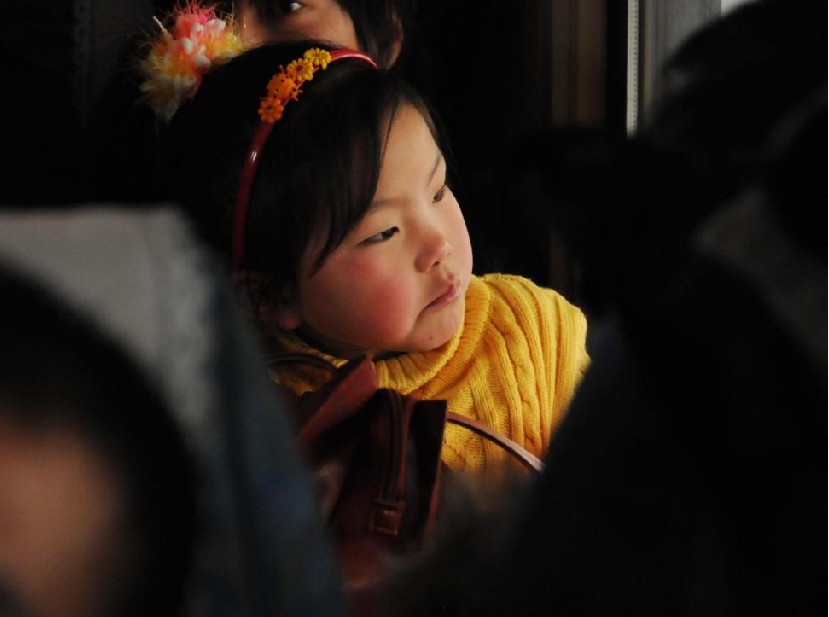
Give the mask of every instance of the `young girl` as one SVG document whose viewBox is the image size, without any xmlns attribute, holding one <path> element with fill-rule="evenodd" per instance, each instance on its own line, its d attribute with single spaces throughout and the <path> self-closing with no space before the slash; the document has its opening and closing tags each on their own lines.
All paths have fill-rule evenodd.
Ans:
<svg viewBox="0 0 829 617">
<path fill-rule="evenodd" d="M 589 360 L 585 349 L 586 321 L 582 313 L 555 291 L 540 288 L 525 278 L 505 274 L 473 275 L 470 242 L 463 215 L 448 183 L 449 165 L 445 144 L 425 101 L 393 71 L 378 69 L 369 57 L 310 42 L 260 46 L 205 74 L 194 96 L 177 111 L 165 133 L 161 171 L 171 197 L 183 205 L 209 242 L 228 259 L 266 339 L 276 353 L 311 353 L 339 366 L 359 354 L 372 356 L 381 386 L 428 399 L 446 399 L 450 410 L 481 422 L 542 457 Z M 503 450 L 465 429 L 451 425 L 446 428 L 442 458 L 452 469 L 474 469 L 501 462 Z M 305 365 L 279 365 L 272 376 L 297 395 L 321 387 L 331 373 Z"/>
</svg>

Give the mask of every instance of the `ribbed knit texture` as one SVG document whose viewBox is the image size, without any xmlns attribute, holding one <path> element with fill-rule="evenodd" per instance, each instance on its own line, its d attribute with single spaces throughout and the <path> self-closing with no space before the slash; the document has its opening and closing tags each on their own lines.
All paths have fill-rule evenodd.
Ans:
<svg viewBox="0 0 829 617">
<path fill-rule="evenodd" d="M 465 320 L 458 333 L 444 345 L 430 352 L 405 354 L 375 362 L 380 386 L 427 399 L 446 399 L 451 411 L 480 421 L 511 438 L 538 456 L 544 456 L 550 437 L 560 422 L 589 361 L 586 349 L 586 320 L 582 312 L 555 291 L 539 287 L 530 280 L 516 275 L 489 274 L 481 277 L 473 276 L 466 294 Z M 448 424 L 445 434 L 442 458 L 453 469 L 479 468 L 502 461 L 504 454 L 501 449 L 464 428 Z M 318 388 L 329 376 L 326 372 L 306 367 L 283 367 L 276 378 L 295 394 Z M 283 351 L 314 353 L 339 365 L 346 362 L 313 349 L 292 335 L 279 338 Z"/>
</svg>

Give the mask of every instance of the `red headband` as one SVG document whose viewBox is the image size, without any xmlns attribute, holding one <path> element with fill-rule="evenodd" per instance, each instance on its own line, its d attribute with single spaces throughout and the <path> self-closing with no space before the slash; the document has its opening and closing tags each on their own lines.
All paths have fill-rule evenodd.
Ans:
<svg viewBox="0 0 829 617">
<path fill-rule="evenodd" d="M 251 189 L 258 165 L 259 156 L 267 141 L 276 121 L 280 120 L 282 110 L 289 100 L 297 100 L 297 96 L 300 92 L 297 85 L 289 94 L 282 99 L 282 105 L 278 100 L 275 104 L 271 99 L 265 98 L 260 106 L 260 115 L 263 119 L 255 131 L 245 160 L 240 175 L 232 222 L 232 249 L 233 269 L 237 270 L 240 266 L 244 255 L 246 222 Z M 364 53 L 349 49 L 338 49 L 330 52 L 330 59 L 315 66 L 315 70 L 324 70 L 329 63 L 342 59 L 355 58 L 362 60 L 377 68 L 375 61 Z M 285 72 L 281 68 L 280 72 L 270 81 L 268 89 L 271 93 L 271 83 Z M 305 81 L 311 78 L 305 76 Z"/>
</svg>

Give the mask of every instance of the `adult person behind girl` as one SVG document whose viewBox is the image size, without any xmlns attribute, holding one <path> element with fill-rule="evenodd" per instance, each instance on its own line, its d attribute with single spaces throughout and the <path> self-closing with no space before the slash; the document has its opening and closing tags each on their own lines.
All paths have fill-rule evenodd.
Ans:
<svg viewBox="0 0 829 617">
<path fill-rule="evenodd" d="M 397 62 L 414 16 L 416 0 L 304 0 L 300 2 L 280 2 L 273 0 L 240 0 L 236 6 L 243 42 L 250 47 L 269 42 L 280 42 L 316 39 L 334 44 L 364 51 L 382 67 L 389 68 Z"/>
<path fill-rule="evenodd" d="M 449 156 L 425 101 L 392 71 L 377 69 L 368 57 L 351 52 L 336 60 L 337 51 L 315 41 L 255 47 L 205 75 L 195 95 L 175 114 L 164 137 L 163 181 L 213 247 L 226 257 L 273 352 L 314 354 L 338 366 L 359 355 L 372 356 L 381 386 L 422 398 L 447 399 L 451 411 L 480 421 L 542 456 L 588 362 L 585 346 L 586 321 L 582 313 L 554 290 L 540 288 L 525 278 L 500 274 L 473 276 L 470 242 L 460 207 L 447 184 Z M 467 431 L 451 426 L 446 429 L 442 458 L 452 469 L 479 468 L 503 461 L 501 449 Z M 329 377 L 328 371 L 284 366 L 274 370 L 274 378 L 297 395 L 319 388 Z M 297 71 L 308 79 L 297 86 Z"/>
</svg>

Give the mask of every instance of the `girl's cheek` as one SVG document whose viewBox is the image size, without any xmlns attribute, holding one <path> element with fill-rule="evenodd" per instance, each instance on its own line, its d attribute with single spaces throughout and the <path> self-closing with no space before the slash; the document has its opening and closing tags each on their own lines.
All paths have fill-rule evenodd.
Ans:
<svg viewBox="0 0 829 617">
<path fill-rule="evenodd" d="M 390 341 L 397 341 L 404 337 L 416 321 L 421 309 L 414 300 L 409 290 L 399 286 L 388 285 L 383 289 L 378 291 L 368 304 L 366 315 L 366 322 L 374 334 Z"/>
</svg>

